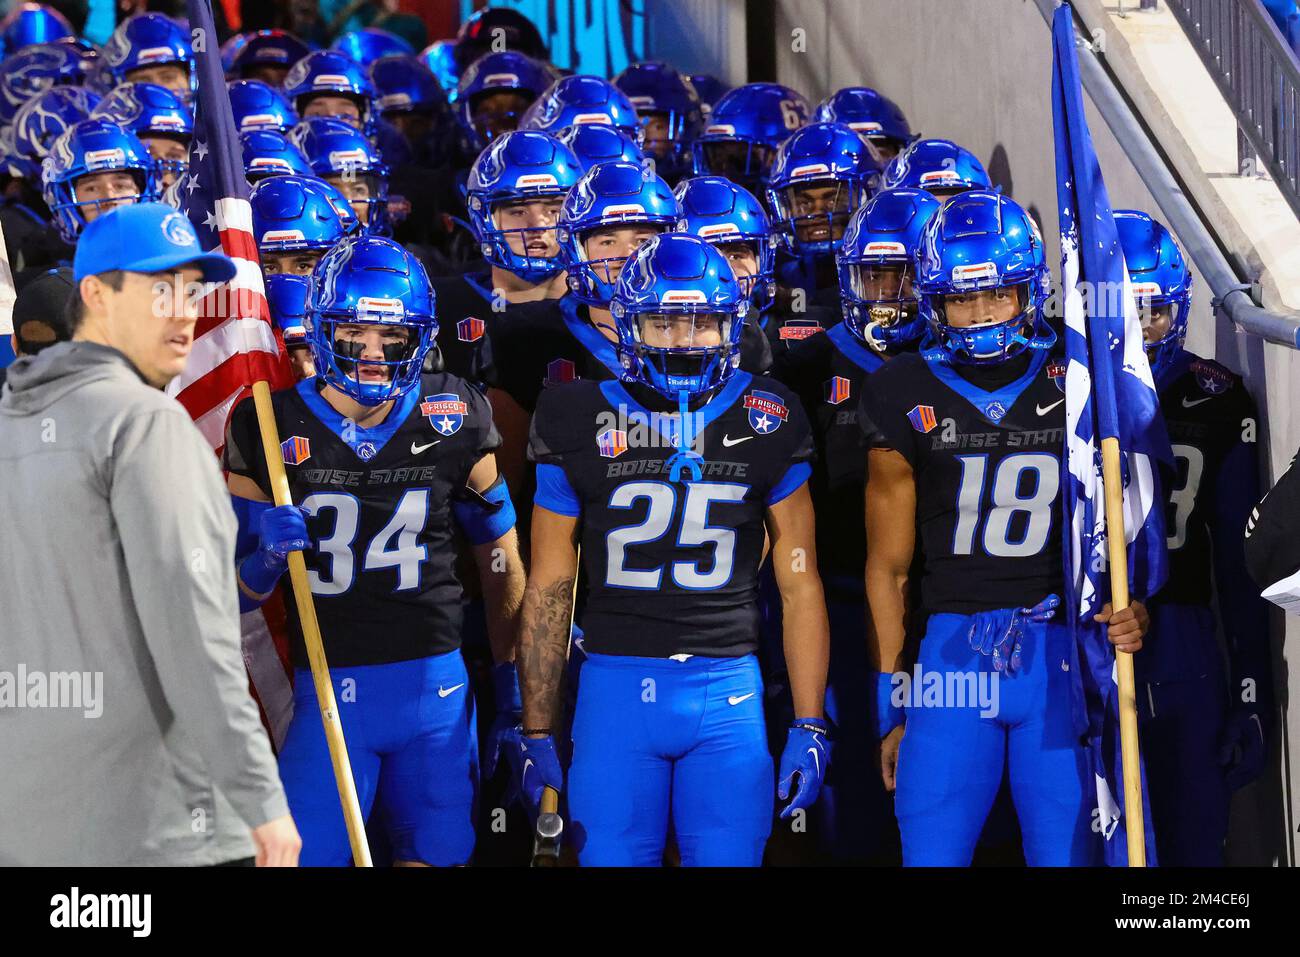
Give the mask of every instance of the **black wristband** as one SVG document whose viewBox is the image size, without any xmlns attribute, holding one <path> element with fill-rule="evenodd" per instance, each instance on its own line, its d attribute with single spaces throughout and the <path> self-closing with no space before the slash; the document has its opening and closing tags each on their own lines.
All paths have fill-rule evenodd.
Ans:
<svg viewBox="0 0 1300 957">
<path fill-rule="evenodd" d="M 552 729 L 548 728 L 524 728 L 520 731 L 524 736 L 537 735 L 543 735 L 550 736 L 552 733 Z"/>
</svg>

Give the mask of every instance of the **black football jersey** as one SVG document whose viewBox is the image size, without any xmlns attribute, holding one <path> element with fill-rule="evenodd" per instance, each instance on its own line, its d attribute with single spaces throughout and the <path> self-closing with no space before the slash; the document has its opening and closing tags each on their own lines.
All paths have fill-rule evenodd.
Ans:
<svg viewBox="0 0 1300 957">
<path fill-rule="evenodd" d="M 437 343 L 443 359 L 443 371 L 477 384 L 491 386 L 495 381 L 488 329 L 490 324 L 500 319 L 500 313 L 494 312 L 490 273 L 479 272 L 431 279 L 435 294 L 439 328 Z"/>
<path fill-rule="evenodd" d="M 923 612 L 969 614 L 987 610 L 1035 605 L 1050 593 L 1064 595 L 1060 528 L 1063 444 L 1065 420 L 1064 365 L 1049 361 L 1045 353 L 1036 351 L 992 373 L 1024 369 L 1016 378 L 990 391 L 975 385 L 942 360 L 911 353 L 895 357 L 874 374 L 860 398 L 858 419 L 870 446 L 896 450 L 909 461 L 915 477 L 918 542 L 923 555 L 921 598 Z"/>
<path fill-rule="evenodd" d="M 794 395 L 782 384 L 739 371 L 693 417 L 694 449 L 702 456 L 700 482 L 670 475 L 678 417 L 670 413 L 651 413 L 634 395 L 642 391 L 619 382 L 582 380 L 543 391 L 533 421 L 529 456 L 538 464 L 536 503 L 560 514 L 581 516 L 581 550 L 586 590 L 582 622 L 586 650 L 598 653 L 652 657 L 695 655 L 734 657 L 754 652 L 759 633 L 758 572 L 764 550 L 766 510 L 806 482 L 813 452 L 809 425 Z"/>
<path fill-rule="evenodd" d="M 818 335 L 803 340 L 775 358 L 771 375 L 793 388 L 811 420 L 817 453 L 811 485 L 817 516 L 818 565 L 830 590 L 846 598 L 861 598 L 864 586 L 863 572 L 866 558 L 864 498 L 866 451 L 858 421 L 858 402 L 870 376 L 882 367 L 886 359 L 864 345 L 841 323 Z"/>
<path fill-rule="evenodd" d="M 465 485 L 473 464 L 500 444 L 487 400 L 475 388 L 453 375 L 425 374 L 418 387 L 397 400 L 386 420 L 377 427 L 364 429 L 343 418 L 321 395 L 313 378 L 272 396 L 293 503 L 308 510 L 307 526 L 315 546 L 304 554 L 328 660 L 338 666 L 379 664 L 435 655 L 460 647 L 462 588 L 453 569 L 456 556 L 451 501 Z M 270 499 L 271 491 L 252 399 L 238 404 L 228 425 L 224 468 L 253 479 Z M 307 666 L 295 606 L 289 603 L 296 665 Z"/>
<path fill-rule="evenodd" d="M 623 373 L 615 345 L 592 323 L 588 309 L 570 294 L 558 299 L 521 304 L 511 308 L 503 320 L 490 325 L 488 330 L 498 386 L 506 392 L 525 410 L 532 413 L 537 406 L 539 396 L 545 388 L 580 379 L 598 381 L 621 378 Z M 761 331 L 746 322 L 741 339 L 741 369 L 756 374 L 764 374 L 771 364 L 771 352 Z"/>
</svg>

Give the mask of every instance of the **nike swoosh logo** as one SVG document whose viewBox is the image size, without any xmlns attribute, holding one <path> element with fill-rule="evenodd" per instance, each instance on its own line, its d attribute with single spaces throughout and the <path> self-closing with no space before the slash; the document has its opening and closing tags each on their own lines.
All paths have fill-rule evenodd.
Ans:
<svg viewBox="0 0 1300 957">
<path fill-rule="evenodd" d="M 438 694 L 440 698 L 444 698 L 448 696 L 463 687 L 465 683 L 462 683 L 446 689 L 440 686 L 438 690 Z"/>
<path fill-rule="evenodd" d="M 437 440 L 423 445 L 419 445 L 413 441 L 411 447 L 411 452 L 413 455 L 422 453 L 424 451 L 438 444 L 442 440 Z"/>
<path fill-rule="evenodd" d="M 806 750 L 813 756 L 818 776 L 820 776 L 820 763 L 817 749 L 813 748 L 810 748 Z"/>
<path fill-rule="evenodd" d="M 1185 408 L 1191 408 L 1209 400 L 1214 397 L 1208 396 L 1203 398 L 1191 401 L 1189 401 L 1187 397 L 1183 397 L 1182 402 L 1182 406 Z"/>
<path fill-rule="evenodd" d="M 1036 410 L 1038 415 L 1041 416 L 1045 415 L 1054 409 L 1066 400 L 1063 398 L 1045 407 L 1036 404 Z"/>
<path fill-rule="evenodd" d="M 729 696 L 728 701 L 729 705 L 733 706 L 737 705 L 750 698 L 754 697 L 755 693 L 752 692 L 741 696 Z"/>
<path fill-rule="evenodd" d="M 746 436 L 732 440 L 729 436 L 724 435 L 722 442 L 724 447 L 730 447 L 752 439 L 755 436 Z"/>
</svg>

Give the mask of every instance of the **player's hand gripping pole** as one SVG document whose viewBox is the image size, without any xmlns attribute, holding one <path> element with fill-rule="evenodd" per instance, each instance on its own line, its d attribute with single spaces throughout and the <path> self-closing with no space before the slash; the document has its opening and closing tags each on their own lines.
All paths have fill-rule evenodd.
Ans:
<svg viewBox="0 0 1300 957">
<path fill-rule="evenodd" d="M 1133 658 L 1131 653 L 1115 649 L 1117 674 L 1128 859 L 1129 867 L 1145 867 L 1145 827 L 1141 785 L 1140 757 Z M 1112 613 L 1129 607 L 1126 528 L 1124 524 L 1123 495 L 1119 440 L 1110 436 L 1101 440 Z"/>
<path fill-rule="evenodd" d="M 544 787 L 539 806 L 539 812 L 535 828 L 533 853 L 531 867 L 558 867 L 561 842 L 564 826 L 562 817 L 558 814 L 558 791 L 550 787 Z"/>
<path fill-rule="evenodd" d="M 287 557 L 289 574 L 307 652 L 320 711 L 355 865 L 370 868 L 372 862 L 331 680 L 303 556 L 300 551 L 291 551 Z M 281 454 L 279 433 L 274 417 L 269 386 L 266 381 L 257 381 L 252 386 L 261 439 L 275 506 L 292 505 L 288 481 Z"/>
</svg>

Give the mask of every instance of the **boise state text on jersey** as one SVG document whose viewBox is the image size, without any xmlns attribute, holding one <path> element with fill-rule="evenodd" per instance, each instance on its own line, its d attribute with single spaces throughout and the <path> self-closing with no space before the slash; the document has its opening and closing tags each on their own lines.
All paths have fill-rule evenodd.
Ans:
<svg viewBox="0 0 1300 957">
<path fill-rule="evenodd" d="M 666 465 L 674 454 L 675 415 L 650 414 L 623 383 L 582 381 L 543 392 L 533 421 L 530 454 L 539 467 L 537 504 L 564 515 L 582 515 L 582 556 L 589 586 L 582 624 L 587 652 L 660 658 L 680 654 L 731 657 L 754 652 L 758 637 L 757 572 L 763 554 L 766 508 L 797 488 L 806 477 L 813 448 L 808 423 L 797 401 L 784 386 L 737 371 L 716 395 L 695 413 L 699 428 L 696 449 L 703 457 L 701 482 L 672 481 Z"/>
<path fill-rule="evenodd" d="M 875 373 L 859 404 L 860 425 L 872 447 L 896 450 L 909 462 L 915 474 L 918 527 L 925 565 L 921 586 L 923 612 L 969 614 L 985 610 L 1033 606 L 1049 594 L 1060 594 L 1063 587 L 1059 501 L 1065 411 L 1063 391 L 1044 352 L 1004 364 L 1021 372 L 1015 380 L 987 392 L 942 363 L 927 361 L 921 354 L 901 354 Z"/>
<path fill-rule="evenodd" d="M 348 422 L 323 399 L 310 379 L 272 396 L 293 501 L 307 510 L 313 549 L 304 554 L 328 659 L 333 666 L 379 664 L 435 655 L 458 649 L 462 638 L 461 586 L 456 576 L 451 500 L 464 485 L 475 462 L 500 444 L 485 397 L 455 376 L 440 373 L 423 375 L 418 387 L 400 397 L 383 424 L 369 430 Z M 251 398 L 237 406 L 231 418 L 225 449 L 225 468 L 255 481 L 269 499 L 272 494 Z M 291 609 L 295 664 L 307 666 L 295 610 Z"/>
</svg>

